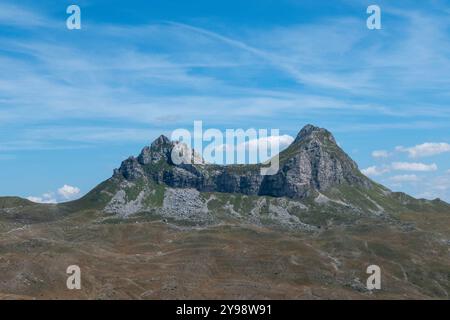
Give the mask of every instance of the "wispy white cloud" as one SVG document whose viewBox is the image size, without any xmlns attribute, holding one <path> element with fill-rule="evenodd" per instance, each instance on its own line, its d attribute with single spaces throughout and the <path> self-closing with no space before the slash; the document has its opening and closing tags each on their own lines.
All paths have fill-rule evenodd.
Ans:
<svg viewBox="0 0 450 320">
<path fill-rule="evenodd" d="M 100 127 L 92 126 L 47 126 L 43 127 L 31 128 L 23 131 L 23 137 L 28 140 L 43 141 L 63 141 L 79 143 L 82 146 L 89 146 L 89 144 L 102 143 L 115 144 L 113 143 L 136 142 L 144 142 L 162 133 L 160 129 L 146 128 L 144 126 L 140 128 L 136 127 L 118 127 L 104 126 Z"/>
<path fill-rule="evenodd" d="M 54 22 L 52 20 L 36 10 L 30 9 L 26 7 L 17 5 L 10 3 L 0 3 L 0 25 L 12 26 L 22 28 L 48 27 L 52 26 Z"/>
<path fill-rule="evenodd" d="M 193 75 L 190 71 L 190 66 L 185 63 L 173 62 L 159 55 L 138 53 L 129 48 L 123 48 L 118 51 L 108 52 L 107 56 L 89 56 L 68 44 L 17 43 L 7 42 L 7 46 L 21 54 L 26 54 L 39 61 L 39 69 L 33 63 L 10 57 L 0 57 L 0 70 L 4 76 L 0 80 L 1 87 L 0 94 L 7 101 L 8 109 L 0 111 L 0 121 L 10 124 L 19 119 L 23 122 L 30 121 L 44 121 L 60 119 L 73 119 L 106 118 L 127 119 L 138 122 L 152 122 L 156 119 L 188 110 L 191 117 L 212 118 L 227 115 L 231 118 L 243 114 L 263 117 L 275 112 L 301 110 L 306 114 L 320 110 L 333 110 L 337 112 L 344 110 L 352 110 L 356 112 L 373 109 L 369 106 L 357 105 L 321 95 L 257 90 L 250 88 L 234 87 L 210 76 Z M 169 90 L 168 95 L 154 94 L 159 90 L 164 91 Z M 51 77 L 42 77 L 42 69 L 51 74 Z M 204 94 L 205 91 L 222 92 L 218 95 Z M 77 70 L 76 74 L 67 70 Z M 174 94 L 170 92 L 175 90 L 180 92 Z M 150 91 L 142 88 L 153 88 Z"/>
<path fill-rule="evenodd" d="M 396 147 L 396 151 L 409 153 L 409 157 L 413 158 L 426 157 L 440 154 L 450 152 L 450 144 L 444 142 L 436 143 L 432 142 L 429 142 L 411 147 L 404 147 L 400 146 Z"/>
<path fill-rule="evenodd" d="M 438 168 L 435 163 L 429 164 L 420 163 L 414 162 L 394 162 L 388 165 L 378 166 L 371 166 L 367 168 L 361 170 L 362 173 L 368 176 L 379 176 L 392 171 L 408 171 L 425 172 L 429 172 L 436 171 Z"/>
<path fill-rule="evenodd" d="M 391 168 L 394 170 L 405 171 L 423 171 L 421 172 L 435 171 L 438 169 L 437 165 L 433 163 L 432 164 L 428 164 L 412 162 L 395 162 L 391 164 Z"/>
<path fill-rule="evenodd" d="M 371 155 L 373 156 L 371 157 L 378 158 L 388 158 L 389 156 L 389 152 L 385 150 L 377 150 L 373 151 Z"/>
<path fill-rule="evenodd" d="M 389 168 L 385 167 L 370 166 L 370 167 L 361 170 L 361 171 L 364 175 L 369 176 L 379 176 L 390 171 Z"/>
<path fill-rule="evenodd" d="M 415 182 L 419 181 L 419 177 L 413 174 L 409 175 L 398 175 L 390 177 L 389 180 L 395 183 L 411 182 Z"/>
<path fill-rule="evenodd" d="M 89 54 L 61 38 L 57 43 L 46 41 L 38 42 L 25 39 L 18 41 L 0 39 L 1 43 L 12 50 L 36 60 L 39 64 L 11 56 L 4 56 L 0 69 L 3 75 L 0 82 L 4 91 L 0 93 L 11 107 L 0 112 L 0 121 L 41 121 L 63 119 L 125 118 L 132 121 L 149 123 L 187 109 L 198 118 L 234 117 L 239 114 L 261 117 L 271 113 L 286 112 L 318 115 L 330 111 L 337 113 L 353 111 L 362 113 L 397 114 L 411 114 L 383 106 L 365 105 L 333 95 L 296 93 L 282 91 L 257 93 L 254 88 L 235 85 L 215 72 L 194 73 L 193 68 L 206 67 L 211 71 L 226 66 L 233 66 L 241 68 L 269 65 L 305 85 L 343 89 L 369 89 L 383 84 L 372 70 L 385 66 L 381 61 L 371 59 L 379 54 L 379 48 L 373 48 L 363 51 L 356 49 L 367 41 L 367 32 L 355 27 L 360 24 L 359 20 L 343 18 L 335 21 L 331 26 L 323 21 L 313 24 L 274 28 L 260 33 L 248 30 L 239 35 L 225 35 L 207 29 L 174 22 L 139 26 L 112 26 L 98 25 L 90 29 L 90 38 L 99 38 L 98 50 L 92 50 Z M 174 46 L 178 49 L 162 54 L 135 49 L 145 41 L 157 43 L 168 50 Z M 399 57 L 410 52 L 408 46 L 402 44 L 391 49 L 390 54 L 396 57 L 395 64 L 405 60 Z M 364 72 L 354 67 L 356 58 L 359 65 L 365 65 Z M 116 37 L 121 37 L 121 47 L 114 46 Z M 385 126 L 372 126 L 370 130 L 380 130 Z M 402 63 L 402 68 L 412 67 Z"/>
</svg>

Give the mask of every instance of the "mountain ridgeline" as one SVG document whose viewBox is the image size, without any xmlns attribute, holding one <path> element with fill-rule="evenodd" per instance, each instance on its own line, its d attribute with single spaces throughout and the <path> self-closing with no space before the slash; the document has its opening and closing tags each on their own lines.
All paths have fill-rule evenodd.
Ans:
<svg viewBox="0 0 450 320">
<path fill-rule="evenodd" d="M 177 222 L 200 224 L 235 223 L 247 223 L 259 225 L 273 225 L 297 229 L 313 230 L 322 225 L 355 223 L 361 217 L 392 219 L 403 213 L 450 212 L 450 205 L 442 201 L 417 199 L 400 192 L 393 192 L 381 185 L 374 182 L 360 172 L 357 165 L 337 144 L 332 134 L 325 129 L 307 124 L 299 133 L 291 145 L 279 154 L 279 170 L 273 175 L 261 175 L 261 168 L 268 164 L 252 164 L 218 165 L 205 163 L 200 156 L 183 144 L 161 136 L 142 150 L 139 156 L 126 159 L 110 178 L 100 184 L 81 199 L 67 203 L 51 205 L 37 204 L 15 198 L 0 198 L 0 210 L 6 213 L 2 216 L 29 222 L 51 220 L 76 212 L 93 210 L 105 217 L 114 216 L 121 219 L 138 215 Z M 177 146 L 197 159 L 194 163 L 175 164 L 171 159 L 172 150 Z"/>
<path fill-rule="evenodd" d="M 261 175 L 260 170 L 263 164 L 218 165 L 205 163 L 195 152 L 184 145 L 185 152 L 192 152 L 192 156 L 197 157 L 197 162 L 174 164 L 171 159 L 172 149 L 182 144 L 170 140 L 163 135 L 142 150 L 138 157 L 131 157 L 125 160 L 109 179 L 98 186 L 83 198 L 73 203 L 77 208 L 96 208 L 107 214 L 115 215 L 122 218 L 137 214 L 142 214 L 167 219 L 188 221 L 196 223 L 241 222 L 261 225 L 274 224 L 292 228 L 313 229 L 317 226 L 333 223 L 352 223 L 360 217 L 392 217 L 404 212 L 450 212 L 449 205 L 439 200 L 417 200 L 403 193 L 393 192 L 381 185 L 374 182 L 360 172 L 357 165 L 337 144 L 332 134 L 325 129 L 307 124 L 298 134 L 293 143 L 279 154 L 279 169 L 275 175 Z"/>
<path fill-rule="evenodd" d="M 293 143 L 279 155 L 280 161 L 280 167 L 277 174 L 263 176 L 260 172 L 261 165 L 220 165 L 202 164 L 198 165 L 186 163 L 175 166 L 171 160 L 171 152 L 178 142 L 171 142 L 166 136 L 161 136 L 152 143 L 150 147 L 145 147 L 137 158 L 131 157 L 124 161 L 118 170 L 113 174 L 117 177 L 122 177 L 130 181 L 135 181 L 141 179 L 149 179 L 157 183 L 166 185 L 173 188 L 193 188 L 202 192 L 218 192 L 303 199 L 313 194 L 317 191 L 324 191 L 333 187 L 346 184 L 365 189 L 370 189 L 374 187 L 374 183 L 360 173 L 356 164 L 337 144 L 332 134 L 328 130 L 308 125 L 301 130 Z"/>
</svg>

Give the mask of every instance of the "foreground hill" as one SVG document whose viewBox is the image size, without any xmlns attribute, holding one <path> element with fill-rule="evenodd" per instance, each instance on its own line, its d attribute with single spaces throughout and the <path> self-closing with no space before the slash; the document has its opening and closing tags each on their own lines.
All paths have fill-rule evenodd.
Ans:
<svg viewBox="0 0 450 320">
<path fill-rule="evenodd" d="M 448 298 L 450 293 L 450 205 L 442 201 L 415 199 L 405 194 L 392 192 L 363 175 L 356 164 L 337 144 L 331 133 L 324 129 L 308 125 L 301 130 L 293 143 L 280 154 L 280 171 L 274 176 L 260 176 L 260 165 L 173 164 L 169 154 L 178 143 L 161 136 L 137 156 L 125 160 L 112 176 L 79 200 L 62 204 L 44 205 L 13 197 L 0 199 L 0 298 L 280 298 L 285 299 L 308 298 Z M 83 273 L 83 290 L 67 291 L 65 269 L 72 264 L 80 265 Z M 370 292 L 365 288 L 366 267 L 372 264 L 379 265 L 382 271 L 382 290 Z"/>
</svg>

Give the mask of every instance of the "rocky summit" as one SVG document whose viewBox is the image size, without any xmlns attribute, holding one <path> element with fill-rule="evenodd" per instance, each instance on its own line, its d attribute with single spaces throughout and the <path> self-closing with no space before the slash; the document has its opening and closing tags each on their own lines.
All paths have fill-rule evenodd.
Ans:
<svg viewBox="0 0 450 320">
<path fill-rule="evenodd" d="M 183 163 L 176 166 L 171 160 L 171 152 L 178 142 L 171 142 L 166 136 L 161 136 L 152 143 L 150 147 L 145 147 L 137 158 L 131 157 L 124 161 L 118 170 L 114 171 L 114 177 L 134 181 L 141 179 L 145 179 L 174 188 L 192 188 L 202 192 L 212 192 L 235 193 L 250 195 L 262 195 L 302 199 L 321 191 L 347 184 L 365 189 L 372 189 L 375 185 L 366 177 L 360 173 L 356 164 L 337 144 L 333 136 L 329 131 L 308 124 L 298 134 L 293 144 L 279 155 L 280 159 L 280 167 L 277 174 L 264 176 L 260 172 L 261 165 L 210 165 L 203 162 L 199 164 Z"/>
<path fill-rule="evenodd" d="M 291 145 L 279 154 L 279 170 L 273 175 L 261 175 L 261 168 L 266 164 L 236 165 L 218 165 L 206 163 L 198 153 L 181 143 L 160 135 L 150 146 L 144 147 L 138 156 L 126 159 L 108 180 L 102 183 L 81 199 L 66 206 L 96 207 L 105 214 L 125 218 L 137 214 L 146 215 L 176 222 L 205 225 L 234 222 L 313 231 L 326 225 L 334 224 L 353 223 L 361 217 L 374 216 L 392 219 L 393 215 L 403 209 L 414 210 L 432 209 L 445 203 L 438 201 L 418 200 L 401 193 L 396 193 L 372 181 L 360 172 L 356 163 L 338 146 L 334 137 L 328 130 L 307 124 L 299 133 Z M 175 148 L 196 161 L 183 161 L 179 164 L 173 163 L 171 155 Z"/>
<path fill-rule="evenodd" d="M 161 136 L 137 156 L 126 159 L 111 176 L 79 200 L 60 204 L 38 204 L 15 197 L 0 197 L 0 298 L 79 298 L 102 299 L 127 298 L 147 299 L 162 298 L 280 299 L 317 298 L 448 298 L 450 294 L 449 264 L 450 224 L 450 205 L 440 200 L 416 199 L 401 192 L 394 192 L 363 175 L 356 164 L 337 144 L 332 134 L 325 129 L 306 124 L 291 145 L 279 154 L 279 171 L 273 175 L 261 175 L 262 164 L 240 165 L 223 165 L 208 164 L 195 152 L 183 144 Z M 67 265 L 79 264 L 84 275 L 82 291 L 69 291 L 65 289 Z M 366 289 L 367 267 L 373 263 L 382 269 L 382 288 L 377 291 Z M 196 161 L 175 164 L 170 156 L 175 148 Z"/>
</svg>

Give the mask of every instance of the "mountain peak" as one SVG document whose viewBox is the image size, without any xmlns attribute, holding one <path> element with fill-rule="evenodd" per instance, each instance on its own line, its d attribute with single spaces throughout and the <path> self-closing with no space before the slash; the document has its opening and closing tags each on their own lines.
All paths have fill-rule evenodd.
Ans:
<svg viewBox="0 0 450 320">
<path fill-rule="evenodd" d="M 337 143 L 332 133 L 327 130 L 323 128 L 318 127 L 311 124 L 307 124 L 301 129 L 296 138 L 294 142 L 294 143 L 297 142 L 305 140 L 311 138 L 316 138 L 320 140 L 325 139 L 327 139 L 333 143 Z"/>
<path fill-rule="evenodd" d="M 153 141 L 151 145 L 143 148 L 140 154 L 137 159 L 140 164 L 144 165 L 152 163 L 156 163 L 162 160 L 167 161 L 170 159 L 170 153 L 173 146 L 172 142 L 169 138 L 164 135 L 160 135 L 158 138 Z"/>
<path fill-rule="evenodd" d="M 158 147 L 167 145 L 171 145 L 171 140 L 169 138 L 164 135 L 160 135 L 159 137 L 152 142 L 151 147 Z"/>
<path fill-rule="evenodd" d="M 299 133 L 294 143 L 280 153 L 279 169 L 273 176 L 261 176 L 258 166 L 224 166 L 208 165 L 191 149 L 182 142 L 173 142 L 163 135 L 159 137 L 149 146 L 145 147 L 137 158 L 125 160 L 117 172 L 130 179 L 144 178 L 175 188 L 193 188 L 199 191 L 237 193 L 252 195 L 262 195 L 293 198 L 304 198 L 317 191 L 322 192 L 345 184 L 356 187 L 368 189 L 373 187 L 373 183 L 359 172 L 357 165 L 337 144 L 331 133 L 326 129 L 307 124 Z M 175 147 L 180 156 L 181 162 L 173 161 L 171 156 Z M 197 159 L 192 165 L 191 159 Z M 204 166 L 195 166 L 202 163 Z M 187 162 L 183 160 L 186 155 Z"/>
</svg>

